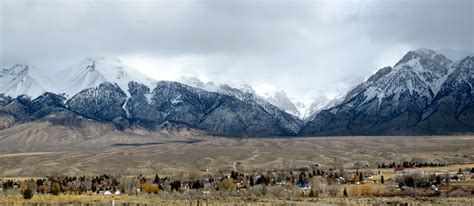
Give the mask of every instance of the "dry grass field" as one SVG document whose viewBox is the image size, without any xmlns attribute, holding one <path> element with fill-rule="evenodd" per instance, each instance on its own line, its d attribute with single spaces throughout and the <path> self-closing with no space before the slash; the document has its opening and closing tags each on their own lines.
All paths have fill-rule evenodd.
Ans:
<svg viewBox="0 0 474 206">
<path fill-rule="evenodd" d="M 243 172 L 263 171 L 305 167 L 317 164 L 323 167 L 352 168 L 356 166 L 373 168 L 382 162 L 394 162 L 409 161 L 430 162 L 450 164 L 474 164 L 474 136 L 429 136 L 389 137 L 385 136 L 373 137 L 338 137 L 284 138 L 242 138 L 244 139 L 213 137 L 179 137 L 144 135 L 137 135 L 118 133 L 107 141 L 105 137 L 86 139 L 65 145 L 56 144 L 53 140 L 35 143 L 31 140 L 28 146 L 23 146 L 6 138 L 0 138 L 0 177 L 32 177 L 54 175 L 86 175 L 109 174 L 132 175 L 143 174 L 152 175 L 156 173 L 164 175 L 174 175 L 178 173 L 209 172 L 236 170 Z M 54 146 L 48 147 L 49 142 Z"/>
<path fill-rule="evenodd" d="M 154 196 L 132 196 L 124 195 L 120 196 L 84 195 L 62 195 L 58 196 L 48 195 L 38 195 L 29 200 L 25 200 L 20 197 L 10 197 L 6 198 L 0 197 L 0 205 L 62 205 L 66 206 L 73 205 L 111 205 L 113 201 L 115 205 L 199 205 L 233 205 L 255 205 L 259 206 L 282 205 L 355 205 L 443 205 L 471 205 L 474 201 L 474 197 L 452 198 L 418 198 L 406 197 L 380 198 L 382 197 L 370 198 L 363 197 L 357 198 L 344 198 L 340 197 L 322 198 L 295 198 L 287 200 L 269 199 L 239 198 L 221 198 L 217 197 L 206 199 L 174 198 L 166 198 Z"/>
</svg>

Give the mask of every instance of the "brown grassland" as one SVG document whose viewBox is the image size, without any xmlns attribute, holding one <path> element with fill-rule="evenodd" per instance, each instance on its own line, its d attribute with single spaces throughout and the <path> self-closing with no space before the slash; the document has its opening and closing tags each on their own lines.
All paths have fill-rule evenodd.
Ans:
<svg viewBox="0 0 474 206">
<path fill-rule="evenodd" d="M 21 195 L 0 195 L 0 205 L 32 203 L 56 203 L 60 205 L 82 205 L 89 203 L 100 205 L 110 205 L 113 199 L 118 206 L 124 203 L 145 205 L 197 205 L 199 200 L 200 205 L 286 205 L 359 205 L 412 203 L 416 205 L 474 205 L 474 199 L 472 195 L 460 197 L 417 197 L 408 195 L 401 197 L 384 197 L 373 195 L 387 192 L 390 186 L 397 187 L 396 183 L 389 180 L 397 173 L 391 168 L 376 168 L 380 163 L 401 162 L 406 161 L 444 163 L 446 167 L 431 167 L 415 168 L 411 170 L 426 173 L 440 174 L 448 172 L 456 172 L 460 168 L 466 170 L 474 167 L 474 136 L 419 136 L 401 137 L 395 136 L 361 137 L 356 136 L 348 137 L 264 138 L 229 138 L 198 136 L 194 137 L 180 137 L 122 134 L 108 141 L 101 139 L 85 139 L 77 142 L 75 146 L 55 144 L 50 141 L 35 142 L 31 141 L 26 145 L 0 137 L 0 179 L 6 180 L 10 179 L 23 180 L 48 176 L 74 176 L 106 174 L 128 176 L 143 174 L 151 177 L 158 173 L 161 177 L 171 176 L 202 175 L 238 171 L 246 174 L 271 171 L 292 170 L 317 165 L 321 168 L 332 168 L 343 169 L 348 172 L 363 172 L 382 173 L 388 183 L 384 185 L 367 183 L 362 185 L 352 184 L 336 184 L 337 193 L 333 196 L 307 197 L 285 197 L 281 198 L 263 197 L 257 198 L 251 195 L 220 197 L 218 193 L 213 194 L 208 197 L 201 195 L 194 199 L 184 194 L 178 195 L 164 194 L 135 196 L 126 194 L 117 196 L 107 196 L 95 194 L 71 195 L 62 194 L 58 196 L 37 194 L 30 200 L 24 200 Z M 463 181 L 451 182 L 451 186 L 474 190 L 474 180 L 469 177 Z M 350 197 L 344 197 L 342 192 L 345 188 Z M 381 177 L 374 177 L 376 183 Z"/>
</svg>

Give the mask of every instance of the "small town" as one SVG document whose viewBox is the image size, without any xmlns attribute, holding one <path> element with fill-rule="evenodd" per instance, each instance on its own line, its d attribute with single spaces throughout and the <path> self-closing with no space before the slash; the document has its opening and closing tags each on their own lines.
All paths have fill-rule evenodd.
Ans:
<svg viewBox="0 0 474 206">
<path fill-rule="evenodd" d="M 270 171 L 265 171 L 245 173 L 234 171 L 221 171 L 213 173 L 166 176 L 155 175 L 147 176 L 143 175 L 131 176 L 112 175 L 88 176 L 59 176 L 39 178 L 6 178 L 0 179 L 1 186 L 0 190 L 6 202 L 10 199 L 21 197 L 26 200 L 39 196 L 54 196 L 69 195 L 115 197 L 128 196 L 184 199 L 197 204 L 224 198 L 242 198 L 246 200 L 257 199 L 270 199 L 300 201 L 328 197 L 440 197 L 468 197 L 474 195 L 474 168 L 472 164 L 460 165 L 451 165 L 427 163 L 415 163 L 409 162 L 397 163 L 393 162 L 380 164 L 375 168 L 352 168 L 348 169 L 328 168 L 317 165 L 292 170 Z"/>
</svg>

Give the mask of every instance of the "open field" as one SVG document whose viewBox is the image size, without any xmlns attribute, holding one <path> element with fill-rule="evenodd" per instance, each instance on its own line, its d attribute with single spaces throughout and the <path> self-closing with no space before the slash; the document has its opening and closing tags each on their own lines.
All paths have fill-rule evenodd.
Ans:
<svg viewBox="0 0 474 206">
<path fill-rule="evenodd" d="M 310 168 L 309 173 L 316 167 L 326 171 L 326 175 L 316 175 L 306 179 L 313 187 L 312 191 L 319 191 L 319 195 L 299 195 L 301 191 L 293 181 L 286 182 L 284 186 L 271 183 L 265 187 L 257 186 L 239 192 L 233 183 L 230 189 L 223 191 L 222 179 L 217 186 L 220 190 L 216 190 L 216 185 L 205 181 L 204 189 L 196 190 L 183 188 L 178 192 L 174 192 L 166 185 L 156 194 L 149 194 L 143 191 L 137 195 L 127 186 L 123 195 L 116 196 L 112 195 L 106 196 L 89 190 L 85 193 L 75 194 L 64 187 L 59 196 L 51 195 L 49 188 L 44 194 L 36 193 L 31 200 L 24 200 L 20 193 L 25 184 L 21 183 L 18 188 L 9 190 L 0 197 L 0 204 L 49 203 L 60 205 L 79 205 L 87 203 L 98 205 L 110 205 L 112 199 L 118 205 L 124 204 L 175 205 L 197 205 L 197 200 L 204 206 L 207 199 L 209 205 L 248 205 L 364 205 L 383 204 L 442 205 L 473 205 L 474 179 L 470 178 L 470 168 L 474 168 L 474 136 L 470 136 L 356 137 L 266 138 L 227 138 L 203 136 L 180 136 L 124 133 L 109 130 L 99 137 L 85 138 L 78 136 L 65 140 L 55 140 L 53 135 L 44 136 L 40 139 L 28 138 L 28 144 L 22 144 L 23 136 L 19 136 L 20 142 L 9 135 L 0 135 L 0 180 L 7 181 L 11 180 L 27 182 L 31 179 L 42 179 L 46 176 L 91 176 L 103 174 L 117 175 L 123 185 L 136 185 L 132 188 L 143 188 L 143 184 L 129 183 L 143 173 L 150 182 L 158 173 L 169 186 L 174 178 L 185 182 L 187 177 L 229 175 L 231 171 L 238 171 L 243 176 L 261 174 L 268 175 L 267 171 L 276 171 L 271 175 L 279 175 L 281 171 L 295 171 L 293 177 L 297 179 L 300 169 Z M 407 189 L 400 188 L 396 179 L 401 175 L 392 168 L 376 168 L 382 163 L 388 164 L 392 162 L 405 162 L 424 162 L 446 165 L 434 167 L 411 168 L 407 174 L 434 174 L 444 177 L 448 172 L 452 176 L 462 169 L 464 176 L 461 181 L 451 181 L 448 187 L 444 182 L 434 190 L 429 188 Z M 337 184 L 336 178 L 328 175 L 337 171 L 349 181 Z M 350 181 L 351 177 L 357 177 L 359 172 L 366 174 L 363 182 L 359 184 L 359 180 Z M 385 184 L 379 183 L 382 175 L 385 179 Z M 210 189 L 210 195 L 202 193 Z M 347 190 L 347 197 L 342 193 Z M 172 180 L 165 180 L 168 176 Z"/>
<path fill-rule="evenodd" d="M 208 199 L 199 199 L 199 204 L 200 205 L 257 205 L 261 206 L 274 205 L 375 205 L 393 205 L 409 203 L 411 205 L 471 205 L 474 201 L 474 197 L 452 198 L 414 198 L 408 197 L 402 198 L 398 197 L 388 198 L 304 198 L 306 199 L 297 198 L 289 200 L 267 199 L 239 198 L 222 198 L 216 197 Z M 153 196 L 109 196 L 95 195 L 91 196 L 85 195 L 62 195 L 58 196 L 48 195 L 39 195 L 30 200 L 25 200 L 20 197 L 12 197 L 4 198 L 0 197 L 0 204 L 23 205 L 27 204 L 63 205 L 91 205 L 111 205 L 112 201 L 117 205 L 197 205 L 198 199 L 176 198 L 170 198 Z"/>
<path fill-rule="evenodd" d="M 263 171 L 285 169 L 295 169 L 303 167 L 310 167 L 317 164 L 323 167 L 351 168 L 358 167 L 376 168 L 379 163 L 410 161 L 442 163 L 447 164 L 474 164 L 474 136 L 426 136 L 392 137 L 383 136 L 375 137 L 343 137 L 281 138 L 241 139 L 210 137 L 179 137 L 144 135 L 118 133 L 95 138 L 83 139 L 62 145 L 53 139 L 46 141 L 36 141 L 32 138 L 27 146 L 18 142 L 13 141 L 8 137 L 0 137 L 0 177 L 32 177 L 54 175 L 86 175 L 109 174 L 131 175 L 144 174 L 152 175 L 156 173 L 164 175 L 174 175 L 178 173 L 229 171 L 234 170 L 242 172 Z M 54 145 L 48 148 L 48 144 Z"/>
</svg>

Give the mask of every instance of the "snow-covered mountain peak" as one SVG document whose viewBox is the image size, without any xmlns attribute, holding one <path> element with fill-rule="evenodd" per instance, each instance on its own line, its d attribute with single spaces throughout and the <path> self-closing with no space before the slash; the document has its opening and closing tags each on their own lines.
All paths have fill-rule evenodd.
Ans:
<svg viewBox="0 0 474 206">
<path fill-rule="evenodd" d="M 128 84 L 131 82 L 137 82 L 146 85 L 151 89 L 154 88 L 155 80 L 143 74 L 139 71 L 131 67 L 122 64 L 120 60 L 116 59 L 94 58 L 86 58 L 85 60 L 73 66 L 67 70 L 67 77 L 65 83 L 66 87 L 60 92 L 63 93 L 69 98 L 81 91 L 85 89 L 99 86 L 101 83 L 108 82 L 117 84 L 121 89 L 129 95 L 128 90 Z"/>
<path fill-rule="evenodd" d="M 0 75 L 1 77 L 9 75 L 14 76 L 16 76 L 27 75 L 30 67 L 27 65 L 17 64 L 9 68 L 4 68 L 0 73 Z"/>
<path fill-rule="evenodd" d="M 0 93 L 4 94 L 9 96 L 16 97 L 20 95 L 25 95 L 31 98 L 35 98 L 46 92 L 45 85 L 46 83 L 42 81 L 42 79 L 37 77 L 37 71 L 33 71 L 36 69 L 28 65 L 17 64 L 9 68 L 2 69 L 0 72 Z"/>
<path fill-rule="evenodd" d="M 444 56 L 444 55 L 436 53 L 435 51 L 427 49 L 416 49 L 418 50 L 410 51 L 404 55 L 402 59 L 393 67 L 395 68 L 399 68 L 399 65 L 403 65 L 405 64 L 412 65 L 418 62 L 419 63 L 426 67 L 430 65 L 431 64 L 438 64 L 443 66 L 447 66 L 451 64 L 453 62 Z"/>
<path fill-rule="evenodd" d="M 408 52 L 397 64 L 393 67 L 394 73 L 398 73 L 396 76 L 404 77 L 401 79 L 409 80 L 407 87 L 411 94 L 413 87 L 412 88 L 413 81 L 424 82 L 422 83 L 427 89 L 431 90 L 430 94 L 426 94 L 423 96 L 431 97 L 438 92 L 440 88 L 442 83 L 446 80 L 447 76 L 452 72 L 452 61 L 445 57 L 444 55 L 436 53 L 435 51 L 426 49 L 417 49 L 417 50 Z M 416 78 L 411 80 L 410 78 Z"/>
<path fill-rule="evenodd" d="M 459 61 L 460 62 L 456 64 L 463 64 L 461 65 L 465 68 L 467 68 L 472 70 L 473 69 L 472 65 L 474 61 L 474 56 L 468 56 L 463 59 Z M 474 72 L 473 70 L 472 72 Z"/>
<path fill-rule="evenodd" d="M 428 49 L 424 48 L 420 48 L 413 51 L 414 52 L 418 54 L 427 58 L 433 59 L 436 55 L 438 55 L 435 51 Z"/>
</svg>

